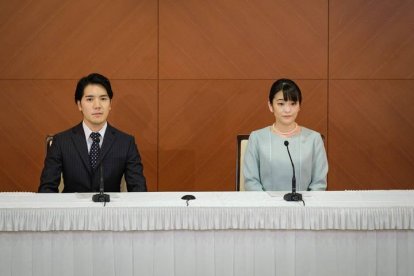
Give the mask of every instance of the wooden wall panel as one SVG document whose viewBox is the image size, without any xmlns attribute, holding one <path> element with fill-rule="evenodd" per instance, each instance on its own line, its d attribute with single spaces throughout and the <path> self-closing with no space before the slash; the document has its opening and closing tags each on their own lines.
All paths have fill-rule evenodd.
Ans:
<svg viewBox="0 0 414 276">
<path fill-rule="evenodd" d="M 331 189 L 414 189 L 414 121 L 412 104 L 414 100 L 414 80 L 334 80 L 330 82 L 329 113 L 329 137 L 330 177 Z"/>
<path fill-rule="evenodd" d="M 0 1 L 0 96 L 0 191 L 36 190 L 44 155 L 43 139 L 46 133 L 55 133 L 80 121 L 81 117 L 73 101 L 73 93 L 77 79 L 91 72 L 100 72 L 110 78 L 116 91 L 110 121 L 114 125 L 134 135 L 142 153 L 150 190 L 232 190 L 234 186 L 236 149 L 236 135 L 269 125 L 273 119 L 266 106 L 269 87 L 276 78 L 284 77 L 296 79 L 301 87 L 305 98 L 298 122 L 325 134 L 330 166 L 328 189 L 414 188 L 413 160 L 412 147 L 414 110 L 407 105 L 413 101 L 414 59 L 414 6 L 413 1 L 317 0 L 197 1 L 150 0 L 22 1 Z"/>
<path fill-rule="evenodd" d="M 82 0 L 68 1 L 40 0 L 38 1 L 0 1 L 0 8 L 0 78 L 5 79 L 76 79 L 91 72 L 105 72 L 109 78 L 157 79 L 157 1 L 147 0 L 122 0 L 118 1 Z"/>
<path fill-rule="evenodd" d="M 339 0 L 330 0 L 329 22 L 330 52 L 329 56 L 330 64 L 330 79 L 413 79 L 414 73 L 412 69 L 414 65 L 414 34 L 413 30 L 414 22 L 414 2 L 406 0 L 392 1 L 384 0 L 374 1 L 352 0 L 347 1 Z"/>
<path fill-rule="evenodd" d="M 234 190 L 235 180 L 236 148 L 236 134 L 247 134 L 254 130 L 272 124 L 274 117 L 267 108 L 268 94 L 273 81 L 265 80 L 240 81 L 218 80 L 188 80 L 160 81 L 160 123 L 159 173 L 159 190 Z M 327 122 L 326 90 L 327 86 L 325 81 L 309 81 L 297 81 L 302 88 L 305 98 L 299 121 L 310 128 L 316 129 L 326 134 Z"/>
<path fill-rule="evenodd" d="M 0 102 L 0 131 L 1 135 L 0 152 L 0 191 L 35 191 L 39 184 L 40 173 L 43 165 L 43 159 L 45 152 L 45 145 L 44 140 L 47 134 L 55 132 L 62 128 L 66 128 L 78 122 L 78 110 L 73 99 L 74 84 L 70 81 L 22 81 L 0 81 L 0 92 L 2 100 Z"/>
<path fill-rule="evenodd" d="M 329 5 L 329 70 L 330 83 L 329 90 L 329 131 L 330 181 L 332 189 L 399 189 L 414 188 L 414 174 L 412 170 L 414 159 L 412 143 L 414 136 L 414 126 L 411 122 L 414 117 L 413 109 L 408 105 L 414 100 L 413 87 L 413 73 L 411 69 L 414 65 L 414 36 L 412 30 L 414 23 L 414 3 L 410 1 L 370 1 L 354 0 L 348 1 L 330 0 Z"/>
<path fill-rule="evenodd" d="M 74 91 L 78 80 L 16 80 L 14 81 L 0 81 L 0 92 L 2 96 L 0 103 L 0 130 L 2 143 L 0 143 L 0 191 L 37 191 L 45 153 L 45 147 L 44 140 L 46 135 L 65 130 L 80 122 L 83 118 L 74 102 Z M 156 190 L 157 178 L 157 112 L 157 100 L 156 81 L 113 81 L 114 97 L 113 106 L 109 119 L 110 123 L 124 131 L 134 135 L 141 151 L 145 168 L 145 172 L 150 190 Z"/>
<path fill-rule="evenodd" d="M 226 1 L 216 0 L 203 1 L 193 0 L 183 1 L 167 0 L 161 0 L 159 10 L 160 29 L 159 40 L 159 73 L 161 79 L 220 79 L 224 78 L 237 79 L 271 79 L 280 76 L 287 76 L 294 78 L 320 79 L 327 77 L 327 66 L 328 2 L 324 0 L 296 0 L 292 1 L 270 0 L 245 1 L 233 0 Z"/>
</svg>

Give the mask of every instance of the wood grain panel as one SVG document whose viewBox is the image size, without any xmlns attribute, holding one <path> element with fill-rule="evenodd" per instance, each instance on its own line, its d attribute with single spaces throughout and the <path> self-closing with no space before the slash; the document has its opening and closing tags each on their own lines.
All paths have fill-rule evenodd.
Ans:
<svg viewBox="0 0 414 276">
<path fill-rule="evenodd" d="M 160 81 L 159 164 L 159 190 L 188 190 L 192 191 L 215 190 L 234 190 L 235 183 L 236 145 L 236 135 L 249 133 L 253 130 L 261 128 L 271 124 L 274 119 L 267 106 L 269 89 L 273 81 L 265 80 L 247 81 L 214 81 L 210 80 L 200 81 L 189 81 Z M 326 131 L 327 118 L 326 93 L 326 81 L 297 81 L 303 90 L 304 100 L 300 117 L 300 122 L 311 128 Z"/>
<path fill-rule="evenodd" d="M 81 75 L 85 75 L 92 71 L 105 72 L 111 78 L 138 78 L 145 79 L 157 78 L 157 1 L 147 0 L 124 0 L 116 1 L 84 0 L 66 1 L 40 0 L 38 1 L 0 1 L 0 78 L 8 79 L 76 79 Z"/>
<path fill-rule="evenodd" d="M 362 81 L 353 80 L 351 81 L 330 81 L 329 114 L 329 135 L 330 181 L 332 189 L 414 189 L 414 120 L 414 111 L 412 107 L 414 100 L 414 80 L 401 81 L 382 80 Z"/>
<path fill-rule="evenodd" d="M 330 78 L 351 79 L 412 79 L 414 75 L 412 68 L 414 67 L 414 34 L 413 30 L 414 22 L 414 2 L 406 0 L 395 1 L 381 0 L 372 1 L 354 0 L 347 1 L 339 0 L 331 0 L 329 8 L 330 66 Z"/>
<path fill-rule="evenodd" d="M 0 103 L 0 130 L 2 143 L 0 143 L 0 191 L 36 191 L 39 184 L 40 173 L 42 168 L 45 151 L 44 141 L 46 134 L 54 133 L 63 128 L 67 128 L 79 121 L 79 115 L 73 99 L 75 83 L 70 81 L 0 81 L 0 88 L 2 99 Z"/>
<path fill-rule="evenodd" d="M 29 81 L 17 80 L 15 81 L 0 81 L 0 92 L 2 96 L 0 103 L 0 131 L 1 135 L 0 152 L 0 191 L 36 191 L 39 184 L 40 173 L 42 169 L 45 151 L 44 142 L 46 134 L 55 133 L 65 130 L 80 122 L 82 117 L 74 102 L 74 92 L 77 80 L 45 80 Z M 157 172 L 157 100 L 156 81 L 113 81 L 114 96 L 113 105 L 109 121 L 116 127 L 134 135 L 142 154 L 145 172 L 150 190 L 156 190 Z"/>
<path fill-rule="evenodd" d="M 212 79 L 222 78 L 243 79 L 272 79 L 281 75 L 296 78 L 326 78 L 327 72 L 327 36 L 328 32 L 327 23 L 328 2 L 324 0 L 309 1 L 305 0 L 284 1 L 278 0 L 266 0 L 248 1 L 230 0 L 226 1 L 214 0 L 201 1 L 193 0 L 186 1 L 160 0 L 160 17 L 159 54 L 160 64 L 159 73 L 161 79 Z"/>
<path fill-rule="evenodd" d="M 102 72 L 111 79 L 115 92 L 110 122 L 115 126 L 135 136 L 144 160 L 145 173 L 150 190 L 234 190 L 237 136 L 271 124 L 273 119 L 266 106 L 268 91 L 275 78 L 288 77 L 297 79 L 305 96 L 298 122 L 325 134 L 330 166 L 328 189 L 369 189 L 414 188 L 414 150 L 412 143 L 414 136 L 413 113 L 410 104 L 414 99 L 413 71 L 414 63 L 414 2 L 409 0 L 390 1 L 336 0 L 264 0 L 250 1 L 228 0 L 185 1 L 159 0 L 82 1 L 22 0 L 0 2 L 0 140 L 0 191 L 33 191 L 37 189 L 44 156 L 43 140 L 47 133 L 56 133 L 79 122 L 81 117 L 72 99 L 77 78 L 93 71 Z"/>
</svg>

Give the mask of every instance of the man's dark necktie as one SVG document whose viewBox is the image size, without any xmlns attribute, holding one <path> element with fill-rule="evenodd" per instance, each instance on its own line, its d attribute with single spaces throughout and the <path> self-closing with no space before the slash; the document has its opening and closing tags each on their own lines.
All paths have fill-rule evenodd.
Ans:
<svg viewBox="0 0 414 276">
<path fill-rule="evenodd" d="M 93 141 L 92 145 L 91 146 L 89 154 L 91 167 L 94 169 L 96 168 L 97 161 L 99 157 L 100 151 L 99 143 L 100 141 L 100 136 L 99 132 L 92 132 L 90 135 L 90 136 Z"/>
</svg>

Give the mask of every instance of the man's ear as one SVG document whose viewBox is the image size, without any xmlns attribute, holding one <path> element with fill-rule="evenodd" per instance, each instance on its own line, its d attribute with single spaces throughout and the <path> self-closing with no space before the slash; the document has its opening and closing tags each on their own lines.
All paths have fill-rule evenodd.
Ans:
<svg viewBox="0 0 414 276">
<path fill-rule="evenodd" d="M 77 104 L 79 111 L 82 111 L 81 103 L 78 99 Z"/>
</svg>

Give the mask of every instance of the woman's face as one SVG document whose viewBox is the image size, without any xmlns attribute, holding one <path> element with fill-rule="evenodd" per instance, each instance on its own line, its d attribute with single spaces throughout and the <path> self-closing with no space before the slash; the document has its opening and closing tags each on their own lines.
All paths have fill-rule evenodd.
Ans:
<svg viewBox="0 0 414 276">
<path fill-rule="evenodd" d="M 276 93 L 272 103 L 268 103 L 270 111 L 274 114 L 276 120 L 276 124 L 280 124 L 286 126 L 288 126 L 294 123 L 298 114 L 300 110 L 300 106 L 299 102 L 288 101 L 284 101 L 283 97 L 283 93 L 284 92 L 280 91 Z"/>
</svg>

